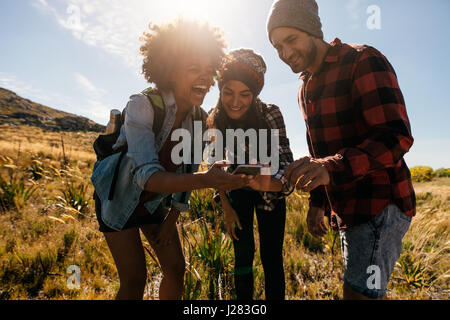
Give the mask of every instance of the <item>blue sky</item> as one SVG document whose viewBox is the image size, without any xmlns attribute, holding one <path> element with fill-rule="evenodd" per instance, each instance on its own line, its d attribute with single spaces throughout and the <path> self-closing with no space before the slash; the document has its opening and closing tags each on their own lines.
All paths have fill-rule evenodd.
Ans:
<svg viewBox="0 0 450 320">
<path fill-rule="evenodd" d="M 292 150 L 297 158 L 307 153 L 304 122 L 297 104 L 296 95 L 301 82 L 278 58 L 267 38 L 265 24 L 272 0 L 189 0 L 127 0 L 0 0 L 0 85 L 34 101 L 62 110 L 85 116 L 103 124 L 107 122 L 109 109 L 115 108 L 122 109 L 131 94 L 140 91 L 148 86 L 140 71 L 141 57 L 138 52 L 140 36 L 150 21 L 157 23 L 172 19 L 180 13 L 209 21 L 223 30 L 230 49 L 242 47 L 252 48 L 263 55 L 267 63 L 266 84 L 261 94 L 263 101 L 276 104 L 282 109 Z M 326 42 L 331 42 L 336 36 L 346 43 L 364 43 L 375 47 L 387 56 L 397 72 L 399 83 L 404 95 L 415 141 L 411 150 L 405 157 L 409 166 L 429 165 L 435 168 L 450 167 L 450 92 L 447 78 L 450 72 L 448 31 L 450 26 L 450 1 L 446 0 L 338 0 L 317 0 Z M 371 15 L 366 8 L 374 4 L 380 9 L 381 29 L 368 29 L 367 21 Z M 203 106 L 206 111 L 214 106 L 218 96 L 218 91 L 215 87 L 207 96 Z"/>
</svg>

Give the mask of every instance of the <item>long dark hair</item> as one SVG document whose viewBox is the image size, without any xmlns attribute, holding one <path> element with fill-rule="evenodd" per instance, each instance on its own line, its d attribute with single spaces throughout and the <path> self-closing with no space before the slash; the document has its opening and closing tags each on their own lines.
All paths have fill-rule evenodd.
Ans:
<svg viewBox="0 0 450 320">
<path fill-rule="evenodd" d="M 242 129 L 245 131 L 252 128 L 258 132 L 261 129 L 270 129 L 264 118 L 263 109 L 263 102 L 257 98 L 252 100 L 251 105 L 245 114 L 241 118 L 236 120 L 229 118 L 224 108 L 220 96 L 215 108 L 211 112 L 206 121 L 207 127 L 217 129 L 221 132 L 224 139 L 223 143 L 224 151 L 227 145 L 226 138 L 226 129 Z M 267 140 L 267 144 L 270 150 L 270 145 L 271 141 L 268 135 Z M 229 168 L 234 170 L 237 164 L 235 163 Z M 246 162 L 249 161 L 247 150 L 246 152 Z M 248 146 L 249 141 L 246 139 L 245 145 Z M 256 146 L 257 148 L 259 145 L 259 141 Z M 259 133 L 256 138 L 259 139 Z M 259 158 L 259 151 L 258 153 L 258 160 Z M 233 154 L 234 150 L 232 150 Z"/>
<path fill-rule="evenodd" d="M 220 97 L 214 109 L 210 113 L 207 119 L 206 123 L 208 128 L 214 128 L 220 130 L 223 136 L 225 136 L 225 130 L 229 128 L 232 129 L 243 128 L 241 129 L 245 130 L 252 128 L 256 129 L 267 129 L 268 127 L 259 106 L 262 102 L 257 98 L 253 98 L 251 105 L 245 114 L 241 118 L 236 120 L 229 118 L 225 110 Z"/>
</svg>

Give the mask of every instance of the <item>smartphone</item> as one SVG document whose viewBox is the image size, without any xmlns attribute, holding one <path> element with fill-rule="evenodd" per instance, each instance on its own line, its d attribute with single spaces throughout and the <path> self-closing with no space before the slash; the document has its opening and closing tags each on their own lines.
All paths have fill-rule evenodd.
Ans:
<svg viewBox="0 0 450 320">
<path fill-rule="evenodd" d="M 255 176 L 259 174 L 261 169 L 263 166 L 262 165 L 252 164 L 247 164 L 245 165 L 238 165 L 236 169 L 234 170 L 233 174 L 244 174 L 248 175 Z"/>
</svg>

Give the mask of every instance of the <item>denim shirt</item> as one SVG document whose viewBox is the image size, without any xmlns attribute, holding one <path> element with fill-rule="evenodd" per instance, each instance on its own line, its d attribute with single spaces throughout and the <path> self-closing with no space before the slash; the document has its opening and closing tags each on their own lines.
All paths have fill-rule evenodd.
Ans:
<svg viewBox="0 0 450 320">
<path fill-rule="evenodd" d="M 158 153 L 167 139 L 175 120 L 177 108 L 173 94 L 169 92 L 160 92 L 166 107 L 165 117 L 159 134 L 155 137 L 152 128 L 154 117 L 153 108 L 148 98 L 142 94 L 135 94 L 131 96 L 124 110 L 126 114 L 125 121 L 117 141 L 113 148 L 117 148 L 125 143 L 128 143 L 128 151 L 121 162 L 113 200 L 107 200 L 114 172 L 120 153 L 115 154 L 95 163 L 91 180 L 101 201 L 101 217 L 105 224 L 112 229 L 121 230 L 137 206 L 140 196 L 148 179 L 156 172 L 165 170 L 158 161 Z M 144 205 L 150 213 L 153 213 L 164 199 L 170 200 L 171 206 L 181 211 L 188 211 L 189 205 L 190 191 L 171 194 L 165 194 L 159 193 Z M 193 131 L 194 107 L 182 122 L 181 127 L 189 131 L 193 138 Z M 178 167 L 176 173 L 192 173 L 198 170 L 199 164 L 193 163 L 191 166 L 183 164 Z"/>
</svg>

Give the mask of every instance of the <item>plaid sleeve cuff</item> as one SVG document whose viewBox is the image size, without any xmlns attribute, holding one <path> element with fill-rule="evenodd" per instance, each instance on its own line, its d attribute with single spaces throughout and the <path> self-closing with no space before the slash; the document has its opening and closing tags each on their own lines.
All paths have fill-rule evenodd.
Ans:
<svg viewBox="0 0 450 320">
<path fill-rule="evenodd" d="M 296 186 L 290 186 L 289 181 L 288 182 L 286 178 L 285 180 L 285 170 L 283 169 L 281 170 L 279 170 L 277 174 L 273 177 L 281 181 L 282 185 L 282 187 L 281 194 L 282 192 L 283 196 L 287 196 L 291 194 L 294 191 L 295 187 Z"/>
<path fill-rule="evenodd" d="M 340 154 L 336 154 L 333 156 L 331 156 L 320 159 L 316 159 L 323 164 L 329 173 L 330 183 L 331 186 L 334 186 L 346 183 L 345 178 L 345 170 L 344 157 Z"/>
</svg>

